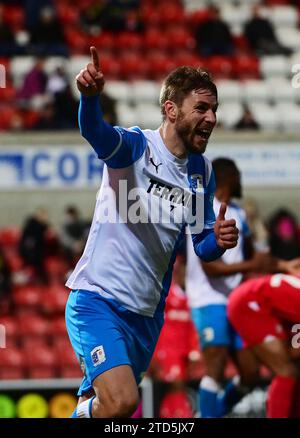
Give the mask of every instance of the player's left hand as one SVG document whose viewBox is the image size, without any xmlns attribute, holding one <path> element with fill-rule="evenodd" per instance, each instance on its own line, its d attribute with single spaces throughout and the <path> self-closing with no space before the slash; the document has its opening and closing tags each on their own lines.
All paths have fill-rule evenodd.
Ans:
<svg viewBox="0 0 300 438">
<path fill-rule="evenodd" d="M 221 203 L 219 212 L 214 228 L 216 239 L 218 246 L 224 249 L 229 249 L 233 248 L 237 245 L 239 233 L 238 227 L 237 229 L 236 225 L 236 221 L 233 219 L 226 220 L 225 215 L 227 207 L 226 203 Z"/>
</svg>

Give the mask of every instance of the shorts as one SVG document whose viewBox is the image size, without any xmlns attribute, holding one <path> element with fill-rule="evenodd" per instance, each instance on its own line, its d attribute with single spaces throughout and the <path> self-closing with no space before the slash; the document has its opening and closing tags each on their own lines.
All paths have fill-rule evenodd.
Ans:
<svg viewBox="0 0 300 438">
<path fill-rule="evenodd" d="M 120 305 L 117 301 L 104 298 L 95 292 L 83 290 L 75 290 L 70 293 L 66 307 L 66 324 L 69 337 L 84 374 L 84 377 L 78 392 L 79 396 L 92 389 L 93 380 L 99 375 L 115 367 L 122 365 L 128 365 L 132 368 L 137 384 L 139 384 L 148 367 L 163 324 L 163 315 L 159 315 L 153 318 L 132 312 Z"/>
<path fill-rule="evenodd" d="M 230 323 L 227 316 L 227 306 L 224 304 L 215 304 L 213 305 L 209 305 L 197 308 L 192 308 L 192 318 L 200 337 L 201 347 L 203 349 L 210 346 L 226 346 L 237 350 L 242 348 L 242 341 L 240 337 L 233 328 Z"/>
<path fill-rule="evenodd" d="M 251 282 L 246 282 L 233 291 L 229 298 L 228 307 L 228 316 L 230 321 L 242 338 L 245 347 L 249 347 L 273 340 L 274 338 L 283 339 L 288 339 L 287 333 L 281 321 L 274 313 L 268 303 L 268 301 L 259 292 L 255 293 Z"/>
</svg>

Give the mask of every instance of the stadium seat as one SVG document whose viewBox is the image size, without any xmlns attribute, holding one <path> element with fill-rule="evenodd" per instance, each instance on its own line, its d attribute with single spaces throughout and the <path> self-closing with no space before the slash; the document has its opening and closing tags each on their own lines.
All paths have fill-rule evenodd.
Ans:
<svg viewBox="0 0 300 438">
<path fill-rule="evenodd" d="M 264 80 L 247 80 L 242 83 L 242 90 L 243 98 L 244 102 L 248 103 L 253 102 L 266 102 L 270 99 L 271 95 L 269 94 L 269 90 Z"/>
<path fill-rule="evenodd" d="M 58 285 L 47 288 L 47 290 L 44 294 L 42 301 L 41 308 L 44 313 L 48 315 L 59 314 L 64 314 L 65 308 L 69 293 L 69 290 L 61 286 Z"/>
<path fill-rule="evenodd" d="M 291 5 L 279 5 L 270 8 L 270 12 L 269 17 L 273 24 L 276 28 L 279 27 L 292 28 L 297 26 L 298 22 L 298 13 L 297 8 Z"/>
<path fill-rule="evenodd" d="M 115 47 L 121 52 L 124 50 L 139 50 L 142 48 L 143 42 L 143 38 L 139 33 L 127 32 L 123 32 L 116 36 L 115 41 Z"/>
<path fill-rule="evenodd" d="M 58 344 L 56 349 L 57 361 L 59 376 L 67 378 L 74 377 L 81 377 L 82 373 L 77 359 L 69 341 L 64 344 L 62 343 Z"/>
<path fill-rule="evenodd" d="M 144 102 L 147 103 L 159 103 L 159 97 L 160 89 L 161 85 L 158 82 L 146 80 L 139 80 L 133 82 L 131 86 L 131 95 L 134 103 L 136 104 Z"/>
<path fill-rule="evenodd" d="M 216 79 L 229 79 L 232 77 L 233 71 L 233 67 L 232 60 L 230 57 L 220 56 L 212 56 L 212 57 L 208 59 L 208 69 L 212 74 L 215 80 Z"/>
<path fill-rule="evenodd" d="M 153 129 L 157 129 L 157 128 L 161 123 L 162 117 L 160 111 L 160 109 L 158 105 L 148 104 L 140 104 L 136 106 L 136 115 L 138 122 L 137 124 L 142 128 Z"/>
<path fill-rule="evenodd" d="M 294 103 L 282 102 L 277 104 L 275 108 L 281 128 L 287 132 L 299 132 L 300 109 L 300 107 Z"/>
<path fill-rule="evenodd" d="M 192 34 L 185 28 L 182 26 L 178 25 L 168 29 L 167 30 L 165 34 L 165 35 L 168 41 L 168 44 L 169 50 L 174 50 L 176 54 L 176 52 L 181 49 L 188 49 L 192 50 L 194 49 L 196 45 L 195 40 Z"/>
<path fill-rule="evenodd" d="M 294 51 L 300 50 L 300 30 L 296 28 L 287 28 L 283 27 L 285 28 L 277 28 L 276 30 L 276 34 L 279 41 L 282 45 L 291 49 Z"/>
<path fill-rule="evenodd" d="M 245 54 L 240 54 L 240 55 L 233 59 L 233 72 L 234 76 L 238 79 L 258 79 L 260 75 L 259 74 L 259 61 L 255 56 L 244 53 Z"/>
<path fill-rule="evenodd" d="M 272 130 L 275 131 L 279 129 L 279 124 L 278 115 L 275 109 L 270 105 L 263 103 L 254 103 L 254 102 L 249 105 L 250 110 L 252 113 L 254 118 L 260 126 L 262 129 L 270 131 Z"/>
<path fill-rule="evenodd" d="M 132 97 L 132 91 L 131 86 L 128 82 L 124 81 L 114 80 L 108 80 L 105 85 L 105 89 L 106 93 L 114 99 L 119 102 L 123 102 L 127 103 L 131 101 Z"/>
<path fill-rule="evenodd" d="M 56 56 L 52 56 L 47 58 L 44 67 L 44 71 L 49 75 L 53 73 L 58 67 L 62 67 L 64 69 L 66 66 L 66 60 L 64 57 Z"/>
<path fill-rule="evenodd" d="M 48 378 L 53 378 L 57 376 L 57 363 L 56 350 L 52 348 L 45 345 L 36 345 L 35 348 L 31 348 L 30 350 L 24 349 L 23 352 L 26 358 L 25 364 L 27 372 L 28 377 L 33 379 Z"/>
<path fill-rule="evenodd" d="M 136 112 L 135 108 L 125 103 L 120 102 L 120 103 L 117 102 L 116 106 L 116 110 L 118 121 L 119 124 L 127 128 L 130 127 L 137 125 Z"/>
<path fill-rule="evenodd" d="M 149 75 L 150 79 L 155 80 L 161 80 L 172 70 L 176 67 L 176 63 L 171 56 L 167 56 L 162 52 L 158 51 L 154 51 L 148 54 L 147 60 L 149 65 Z"/>
<path fill-rule="evenodd" d="M 13 80 L 14 85 L 15 87 L 19 87 L 22 85 L 24 76 L 30 71 L 34 64 L 34 57 L 30 56 L 16 56 L 11 59 L 10 65 L 10 69 Z"/>
<path fill-rule="evenodd" d="M 220 12 L 221 16 L 221 17 L 231 28 L 237 26 L 243 26 L 247 20 L 249 20 L 251 16 L 251 8 L 249 4 L 245 4 L 235 5 L 231 3 L 227 4 L 226 3 L 221 6 Z"/>
<path fill-rule="evenodd" d="M 240 119 L 242 117 L 243 111 L 242 105 L 239 103 L 235 103 L 231 102 L 233 103 L 228 103 L 220 104 L 220 105 L 218 109 L 218 120 L 225 128 L 229 129 L 234 127 L 234 126 Z"/>
<path fill-rule="evenodd" d="M 143 43 L 146 49 L 146 50 L 159 49 L 159 51 L 166 50 L 169 44 L 168 38 L 167 35 L 160 30 L 155 28 L 149 28 L 151 29 L 147 30 L 144 36 Z"/>
<path fill-rule="evenodd" d="M 25 377 L 25 367 L 26 361 L 22 353 L 19 348 L 15 347 L 8 347 L 0 350 L 0 380 L 21 379 Z"/>
<path fill-rule="evenodd" d="M 217 82 L 218 94 L 220 103 L 233 102 L 240 102 L 242 97 L 242 87 L 239 81 L 231 80 L 219 80 Z"/>
<path fill-rule="evenodd" d="M 25 286 L 14 289 L 13 294 L 14 303 L 16 307 L 18 315 L 26 313 L 36 313 L 39 309 L 41 302 L 41 289 L 36 286 Z"/>
<path fill-rule="evenodd" d="M 17 31 L 21 29 L 24 29 L 25 25 L 25 17 L 24 8 L 22 7 L 11 5 L 13 6 L 7 5 L 9 6 L 5 6 L 4 11 L 3 18 L 5 23 L 9 25 L 14 31 Z"/>
<path fill-rule="evenodd" d="M 65 343 L 69 342 L 66 326 L 65 318 L 61 316 L 57 317 L 56 317 L 51 321 L 49 323 L 49 331 L 51 338 L 51 344 L 56 345 L 60 342 L 61 343 Z"/>
<path fill-rule="evenodd" d="M 11 247 L 11 246 L 15 247 L 18 245 L 21 233 L 19 228 L 15 227 L 10 227 L 6 228 L 2 228 L 0 231 L 0 246 Z"/>
<path fill-rule="evenodd" d="M 260 71 L 263 77 L 267 78 L 274 77 L 284 77 L 288 75 L 289 69 L 288 59 L 284 56 L 278 55 L 274 56 L 263 56 L 260 60 Z"/>
<path fill-rule="evenodd" d="M 52 257 L 47 257 L 45 260 L 45 267 L 48 274 L 52 282 L 53 281 L 63 281 L 67 272 L 68 268 L 66 261 L 62 258 L 58 256 L 50 256 Z"/>
<path fill-rule="evenodd" d="M 268 78 L 265 82 L 268 89 L 268 94 L 271 101 L 275 103 L 294 102 L 297 98 L 298 93 L 296 93 L 294 88 L 291 85 L 291 81 L 288 79 L 277 77 L 273 78 Z"/>
<path fill-rule="evenodd" d="M 44 341 L 49 334 L 49 322 L 44 318 L 38 315 L 21 315 L 18 319 L 20 334 L 23 341 L 26 336 L 30 340 L 36 339 Z"/>
</svg>

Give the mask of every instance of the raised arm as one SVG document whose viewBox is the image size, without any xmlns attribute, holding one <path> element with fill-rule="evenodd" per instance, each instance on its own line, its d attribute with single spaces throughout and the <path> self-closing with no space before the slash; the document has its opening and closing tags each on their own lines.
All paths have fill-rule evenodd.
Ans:
<svg viewBox="0 0 300 438">
<path fill-rule="evenodd" d="M 100 101 L 100 95 L 103 90 L 105 81 L 103 74 L 100 69 L 99 55 L 96 48 L 92 46 L 90 49 L 91 55 L 91 62 L 86 65 L 76 77 L 77 86 L 81 94 L 79 109 L 79 125 L 82 136 L 91 144 L 100 159 L 104 160 L 108 166 L 116 168 L 126 167 L 130 165 L 140 158 L 144 151 L 146 146 L 146 141 L 144 136 L 138 128 L 128 130 L 120 127 L 113 127 L 104 121 Z"/>
</svg>

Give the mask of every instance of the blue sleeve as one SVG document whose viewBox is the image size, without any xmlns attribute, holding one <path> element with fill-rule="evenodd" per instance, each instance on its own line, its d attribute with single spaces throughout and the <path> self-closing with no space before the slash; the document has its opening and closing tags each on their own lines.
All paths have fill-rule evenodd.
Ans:
<svg viewBox="0 0 300 438">
<path fill-rule="evenodd" d="M 79 110 L 79 125 L 81 134 L 91 145 L 97 154 L 99 158 L 103 160 L 109 167 L 116 168 L 121 168 L 128 167 L 140 158 L 144 152 L 146 147 L 146 140 L 143 134 L 138 128 L 126 129 L 119 127 L 113 127 L 104 121 L 100 104 L 100 100 L 98 95 L 90 97 L 81 96 Z"/>
<path fill-rule="evenodd" d="M 209 262 L 217 259 L 223 255 L 225 251 L 225 249 L 218 247 L 213 229 L 204 229 L 201 234 L 196 234 L 192 235 L 192 239 L 195 253 L 205 262 Z"/>
</svg>

